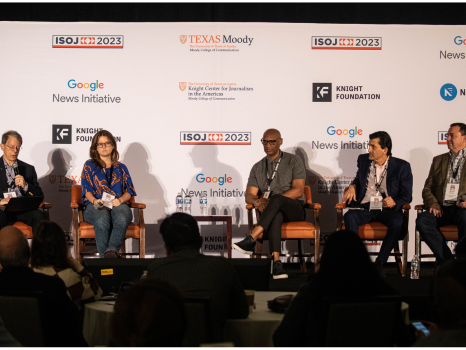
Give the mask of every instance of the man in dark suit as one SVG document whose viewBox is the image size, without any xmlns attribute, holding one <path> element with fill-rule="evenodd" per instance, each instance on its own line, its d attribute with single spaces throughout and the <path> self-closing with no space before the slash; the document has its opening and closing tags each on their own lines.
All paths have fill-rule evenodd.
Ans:
<svg viewBox="0 0 466 350">
<path fill-rule="evenodd" d="M 72 346 L 88 346 L 83 336 L 77 309 L 67 294 L 67 290 L 63 281 L 59 278 L 37 273 L 28 267 L 30 252 L 27 240 L 20 230 L 12 226 L 8 226 L 0 230 L 0 293 L 29 292 L 38 292 L 42 294 L 39 298 L 39 304 L 44 341 L 44 345 L 48 347 L 55 346 L 65 347 Z"/>
<path fill-rule="evenodd" d="M 0 190 L 2 191 L 0 205 L 7 205 L 11 196 L 21 197 L 22 196 L 44 196 L 37 180 L 37 175 L 34 167 L 17 159 L 22 146 L 22 138 L 20 134 L 11 130 L 4 133 L 0 145 L 3 155 L 0 159 Z M 33 227 L 40 221 L 46 218 L 42 210 L 37 210 L 21 212 L 5 212 L 0 209 L 0 229 L 6 226 L 9 221 L 19 221 Z"/>
<path fill-rule="evenodd" d="M 466 150 L 466 125 L 463 123 L 452 123 L 448 131 L 447 145 L 450 152 L 434 157 L 422 194 L 423 199 L 426 211 L 421 214 L 416 221 L 416 226 L 424 240 L 434 254 L 438 263 L 442 263 L 447 260 L 452 258 L 453 256 L 447 245 L 444 237 L 438 228 L 447 225 L 457 225 L 458 229 L 458 239 L 461 240 L 466 236 L 466 199 L 461 197 L 466 194 L 466 170 L 465 166 Z"/>
<path fill-rule="evenodd" d="M 355 178 L 349 187 L 344 190 L 343 201 L 348 203 L 355 202 L 350 210 L 344 215 L 345 228 L 358 234 L 359 226 L 372 222 L 380 222 L 387 226 L 387 233 L 383 241 L 378 255 L 376 259 L 376 267 L 380 274 L 384 277 L 383 265 L 387 260 L 396 240 L 400 237 L 403 220 L 402 208 L 404 204 L 411 203 L 412 196 L 413 179 L 410 164 L 403 160 L 391 156 L 392 142 L 389 134 L 383 131 L 379 131 L 369 135 L 369 153 L 358 156 L 358 170 Z"/>
<path fill-rule="evenodd" d="M 200 253 L 199 250 L 202 244 L 202 240 L 196 220 L 192 216 L 182 213 L 176 213 L 164 219 L 160 227 L 160 231 L 164 241 L 167 257 L 162 259 L 158 259 L 148 267 L 149 275 L 156 276 L 167 280 L 177 287 L 184 297 L 211 297 L 211 312 L 213 324 L 213 332 L 214 342 L 223 341 L 223 328 L 226 319 L 239 319 L 246 318 L 249 313 L 249 308 L 245 293 L 238 276 L 228 260 L 222 257 L 206 256 Z"/>
</svg>

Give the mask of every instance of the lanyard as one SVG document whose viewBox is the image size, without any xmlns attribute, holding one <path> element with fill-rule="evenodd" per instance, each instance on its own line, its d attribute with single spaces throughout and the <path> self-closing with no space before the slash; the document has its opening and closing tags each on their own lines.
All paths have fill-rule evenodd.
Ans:
<svg viewBox="0 0 466 350">
<path fill-rule="evenodd" d="M 283 155 L 283 151 L 279 159 L 278 160 L 274 170 L 271 178 L 269 177 L 268 170 L 268 164 L 266 160 L 266 173 L 268 181 L 268 189 L 270 192 L 270 186 L 277 172 L 277 170 L 281 161 Z"/>
<path fill-rule="evenodd" d="M 387 163 L 382 174 L 381 175 L 380 180 L 381 181 L 377 182 L 377 173 L 375 161 L 374 164 L 374 172 L 375 186 L 378 193 L 381 186 L 383 180 L 387 172 L 388 164 L 388 160 L 387 158 Z"/>
<path fill-rule="evenodd" d="M 458 164 L 455 171 L 453 171 L 453 167 L 454 159 L 451 163 L 452 178 L 455 180 L 456 180 L 456 177 L 458 173 L 461 162 L 463 161 L 466 156 L 466 155 L 462 157 L 463 158 L 458 161 Z"/>
<path fill-rule="evenodd" d="M 113 164 L 110 169 L 110 177 L 107 176 L 107 172 L 105 168 L 105 174 L 109 188 L 111 188 L 111 184 L 113 173 Z"/>
</svg>

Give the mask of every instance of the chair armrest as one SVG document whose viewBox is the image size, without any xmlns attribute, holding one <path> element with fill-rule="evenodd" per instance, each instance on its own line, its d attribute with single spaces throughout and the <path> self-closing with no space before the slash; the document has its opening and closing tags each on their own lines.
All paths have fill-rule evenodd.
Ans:
<svg viewBox="0 0 466 350">
<path fill-rule="evenodd" d="M 145 209 L 146 207 L 146 205 L 142 203 L 130 203 L 130 205 L 132 208 Z"/>
<path fill-rule="evenodd" d="M 335 205 L 335 209 L 345 209 L 347 205 L 345 204 L 347 203 L 338 203 Z"/>
<path fill-rule="evenodd" d="M 415 206 L 415 210 L 424 210 L 425 208 L 424 204 L 420 204 L 422 205 L 417 205 Z"/>
<path fill-rule="evenodd" d="M 411 209 L 411 205 L 409 204 L 404 204 L 402 208 L 404 210 L 410 210 Z"/>
<path fill-rule="evenodd" d="M 40 207 L 42 207 L 46 209 L 51 209 L 52 207 L 52 205 L 51 204 L 46 202 L 42 202 L 39 206 Z"/>
<path fill-rule="evenodd" d="M 251 204 L 247 204 L 246 207 L 247 210 L 252 210 L 254 207 L 255 206 Z"/>
<path fill-rule="evenodd" d="M 321 209 L 321 204 L 315 203 L 308 203 L 307 205 L 306 203 L 306 207 L 310 209 Z"/>
<path fill-rule="evenodd" d="M 73 209 L 77 209 L 79 208 L 79 204 L 75 202 L 72 202 L 70 205 L 71 208 Z"/>
</svg>

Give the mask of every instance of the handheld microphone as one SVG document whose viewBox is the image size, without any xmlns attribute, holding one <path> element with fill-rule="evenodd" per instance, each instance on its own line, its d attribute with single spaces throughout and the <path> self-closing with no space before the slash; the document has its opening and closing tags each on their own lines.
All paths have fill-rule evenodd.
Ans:
<svg viewBox="0 0 466 350">
<path fill-rule="evenodd" d="M 464 194 L 460 196 L 460 202 L 466 202 L 466 194 Z"/>
<path fill-rule="evenodd" d="M 15 176 L 19 175 L 19 173 L 18 164 L 16 160 L 12 165 L 14 172 Z M 22 187 L 18 185 L 19 189 L 22 190 Z"/>
<path fill-rule="evenodd" d="M 387 198 L 387 196 L 385 190 L 381 187 L 380 186 L 379 191 L 383 199 Z"/>
</svg>

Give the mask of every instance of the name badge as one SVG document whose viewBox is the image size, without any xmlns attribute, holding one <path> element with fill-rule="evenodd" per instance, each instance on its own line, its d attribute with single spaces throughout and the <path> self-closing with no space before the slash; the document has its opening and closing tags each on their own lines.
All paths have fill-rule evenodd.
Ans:
<svg viewBox="0 0 466 350">
<path fill-rule="evenodd" d="M 371 196 L 370 201 L 370 210 L 382 210 L 383 206 L 383 202 L 382 204 L 383 198 L 380 196 Z"/>
<path fill-rule="evenodd" d="M 15 192 L 4 192 L 6 193 L 2 193 L 4 194 L 4 198 L 16 198 L 17 196 Z"/>
<path fill-rule="evenodd" d="M 106 192 L 104 192 L 102 198 L 103 203 L 104 201 L 104 206 L 110 209 L 114 208 L 113 207 L 112 201 L 115 197 L 115 196 L 110 194 Z"/>
<path fill-rule="evenodd" d="M 448 183 L 446 188 L 445 197 L 445 202 L 449 204 L 455 204 L 457 201 L 459 190 L 459 184 L 456 184 Z"/>
<path fill-rule="evenodd" d="M 265 199 L 269 198 L 270 192 L 271 191 L 266 191 L 263 196 L 264 200 Z"/>
</svg>

